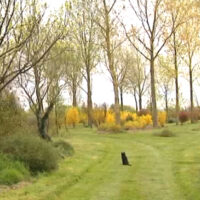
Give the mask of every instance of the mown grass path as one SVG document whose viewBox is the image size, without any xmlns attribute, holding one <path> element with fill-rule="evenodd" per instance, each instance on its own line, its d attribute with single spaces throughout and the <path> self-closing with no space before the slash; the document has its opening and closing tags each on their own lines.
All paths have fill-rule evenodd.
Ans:
<svg viewBox="0 0 200 200">
<path fill-rule="evenodd" d="M 61 162 L 59 170 L 47 175 L 42 175 L 34 180 L 32 184 L 16 190 L 10 190 L 6 192 L 0 192 L 0 199 L 3 200 L 89 200 L 200 200 L 200 124 L 187 125 L 176 127 L 175 125 L 168 127 L 176 133 L 176 137 L 165 138 L 153 136 L 152 132 L 160 131 L 161 130 L 147 131 L 142 131 L 135 133 L 109 134 L 97 134 L 95 130 L 85 129 L 76 129 L 71 131 L 71 136 L 66 136 L 65 139 L 74 145 L 76 152 L 74 156 Z M 121 166 L 120 152 L 125 151 L 132 166 Z"/>
</svg>

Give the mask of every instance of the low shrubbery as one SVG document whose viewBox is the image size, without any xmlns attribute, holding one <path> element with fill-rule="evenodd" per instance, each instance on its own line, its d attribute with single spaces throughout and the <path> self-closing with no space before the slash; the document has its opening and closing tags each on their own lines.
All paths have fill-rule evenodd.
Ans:
<svg viewBox="0 0 200 200">
<path fill-rule="evenodd" d="M 168 121 L 168 123 L 176 123 L 176 118 L 169 118 Z"/>
<path fill-rule="evenodd" d="M 138 116 L 149 115 L 150 115 L 151 112 L 147 109 L 144 109 L 140 110 L 137 114 Z"/>
<path fill-rule="evenodd" d="M 122 127 L 121 126 L 114 123 L 104 123 L 102 124 L 98 127 L 99 132 L 100 131 L 102 131 L 114 133 L 118 133 L 122 131 Z"/>
<path fill-rule="evenodd" d="M 7 157 L 6 155 L 0 154 L 0 184 L 5 184 L 9 185 L 14 184 L 18 182 L 29 178 L 30 175 L 28 170 L 24 165 L 24 164 L 19 161 L 14 161 Z"/>
<path fill-rule="evenodd" d="M 40 138 L 36 135 L 26 134 L 28 135 L 17 134 L 15 135 L 10 136 L 3 138 L 0 142 L 0 151 L 12 157 L 13 159 L 21 161 L 33 172 L 36 172 L 49 171 L 57 168 L 57 164 L 59 157 L 59 155 L 56 149 L 54 148 L 52 144 Z"/>
<path fill-rule="evenodd" d="M 77 107 L 73 107 L 69 108 L 66 112 L 66 124 L 74 127 L 79 123 L 80 119 L 79 112 Z"/>
<path fill-rule="evenodd" d="M 53 144 L 54 146 L 57 150 L 61 157 L 70 156 L 72 156 L 74 153 L 74 148 L 68 143 L 62 140 L 57 140 L 59 141 L 55 141 Z"/>
<path fill-rule="evenodd" d="M 148 126 L 152 125 L 152 119 L 151 115 L 147 114 L 149 115 L 145 115 L 134 117 L 133 118 L 134 120 L 133 121 L 129 121 L 125 122 L 124 127 L 125 130 L 143 129 L 147 127 Z"/>
<path fill-rule="evenodd" d="M 161 127 L 165 127 L 164 126 L 166 123 L 167 117 L 166 112 L 158 112 L 158 122 Z"/>
<path fill-rule="evenodd" d="M 156 136 L 165 137 L 171 137 L 175 136 L 173 132 L 167 129 L 165 129 L 160 132 L 155 134 Z"/>
</svg>

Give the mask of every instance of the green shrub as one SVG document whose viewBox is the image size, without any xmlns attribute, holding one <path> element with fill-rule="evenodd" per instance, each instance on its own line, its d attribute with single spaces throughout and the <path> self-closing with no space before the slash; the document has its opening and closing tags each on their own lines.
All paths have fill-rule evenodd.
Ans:
<svg viewBox="0 0 200 200">
<path fill-rule="evenodd" d="M 57 140 L 59 141 L 55 141 L 53 144 L 54 146 L 57 150 L 61 156 L 62 157 L 68 156 L 72 156 L 74 153 L 74 149 L 70 144 L 65 141 L 61 140 Z"/>
<path fill-rule="evenodd" d="M 133 121 L 134 120 L 132 115 L 128 114 L 125 121 L 128 122 L 129 121 Z"/>
<path fill-rule="evenodd" d="M 156 136 L 165 137 L 171 137 L 175 136 L 173 132 L 167 129 L 162 130 L 160 133 L 155 134 Z"/>
<path fill-rule="evenodd" d="M 176 123 L 176 118 L 169 118 L 168 121 L 168 123 Z"/>
<path fill-rule="evenodd" d="M 57 151 L 53 146 L 52 144 L 40 138 L 36 135 L 27 135 L 18 134 L 10 136 L 4 138 L 0 143 L 0 151 L 11 156 L 15 159 L 24 162 L 29 168 L 32 172 L 45 171 L 49 171 L 57 168 L 57 164 L 59 157 L 59 155 Z"/>
<path fill-rule="evenodd" d="M 9 185 L 14 184 L 20 181 L 25 180 L 30 176 L 28 169 L 24 166 L 24 164 L 18 161 L 16 161 L 9 159 L 6 155 L 0 154 L 0 184 L 5 184 Z"/>
<path fill-rule="evenodd" d="M 104 123 L 102 124 L 98 127 L 99 132 L 100 131 L 102 131 L 114 133 L 118 133 L 122 131 L 122 127 L 119 125 L 112 123 Z"/>
</svg>

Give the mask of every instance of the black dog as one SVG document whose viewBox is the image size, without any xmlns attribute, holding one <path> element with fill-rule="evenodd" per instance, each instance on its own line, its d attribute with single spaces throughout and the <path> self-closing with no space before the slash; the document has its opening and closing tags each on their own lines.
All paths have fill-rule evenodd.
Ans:
<svg viewBox="0 0 200 200">
<path fill-rule="evenodd" d="M 125 165 L 129 165 L 130 167 L 130 165 L 128 161 L 128 159 L 125 153 L 126 152 L 121 152 L 122 164 Z"/>
</svg>

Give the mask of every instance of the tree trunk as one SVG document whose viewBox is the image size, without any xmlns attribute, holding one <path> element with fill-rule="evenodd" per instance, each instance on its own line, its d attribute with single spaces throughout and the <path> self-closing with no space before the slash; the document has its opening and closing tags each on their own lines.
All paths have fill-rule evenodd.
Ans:
<svg viewBox="0 0 200 200">
<path fill-rule="evenodd" d="M 124 104 L 123 103 L 123 88 L 124 87 L 120 86 L 120 97 L 121 107 L 121 111 L 123 111 Z"/>
<path fill-rule="evenodd" d="M 158 126 L 157 115 L 157 108 L 156 95 L 155 82 L 155 78 L 154 63 L 153 53 L 152 53 L 150 62 L 150 66 L 151 82 L 151 91 L 152 107 L 152 111 L 153 123 L 153 127 L 157 127 Z"/>
<path fill-rule="evenodd" d="M 193 95 L 193 79 L 192 68 L 192 64 L 190 60 L 189 67 L 189 76 L 190 80 L 189 78 L 190 86 L 190 100 L 191 106 L 190 110 L 191 114 L 191 123 L 194 123 L 194 110 Z"/>
<path fill-rule="evenodd" d="M 134 89 L 134 97 L 136 109 L 136 114 L 138 111 L 138 105 L 136 92 Z"/>
<path fill-rule="evenodd" d="M 115 120 L 116 124 L 120 124 L 120 113 L 119 98 L 119 94 L 118 90 L 119 92 L 118 87 L 117 80 L 114 79 L 113 81 L 114 95 L 115 103 L 114 107 L 115 113 Z"/>
<path fill-rule="evenodd" d="M 74 79 L 72 85 L 73 83 L 72 87 L 72 91 L 73 101 L 72 103 L 73 107 L 77 107 L 77 87 L 76 82 Z"/>
<path fill-rule="evenodd" d="M 118 81 L 116 75 L 115 69 L 114 68 L 114 64 L 113 51 L 110 37 L 111 37 L 110 21 L 109 16 L 110 11 L 108 11 L 105 0 L 102 2 L 104 3 L 105 19 L 105 37 L 107 58 L 108 60 L 109 70 L 112 78 L 114 93 L 114 100 L 115 104 L 114 106 L 115 116 L 115 120 L 116 124 L 120 124 L 120 115 L 119 98 L 119 92 Z"/>
<path fill-rule="evenodd" d="M 41 109 L 40 111 L 39 109 L 36 115 L 38 128 L 38 129 L 40 136 L 44 139 L 51 141 L 51 137 L 48 135 L 47 130 L 47 124 L 50 112 L 52 111 L 54 104 L 55 103 L 50 103 L 50 104 L 46 110 L 46 111 L 43 115 L 42 117 Z"/>
<path fill-rule="evenodd" d="M 168 121 L 168 114 L 169 110 L 168 105 L 168 92 L 166 88 L 165 95 L 165 104 L 166 118 L 167 123 Z"/>
<path fill-rule="evenodd" d="M 142 96 L 139 92 L 139 109 L 141 112 L 142 108 Z"/>
<path fill-rule="evenodd" d="M 179 89 L 178 74 L 178 67 L 177 58 L 177 54 L 176 39 L 176 35 L 174 31 L 173 36 L 173 42 L 174 54 L 174 58 L 175 74 L 175 81 L 176 97 L 176 125 L 180 124 L 179 123 L 179 114 L 180 110 L 179 101 Z"/>
<path fill-rule="evenodd" d="M 88 66 L 87 67 L 87 106 L 88 122 L 88 126 L 92 128 L 92 120 L 93 122 L 92 117 L 92 98 L 91 83 L 90 70 Z"/>
<path fill-rule="evenodd" d="M 55 105 L 55 109 L 54 107 L 55 111 L 55 118 L 56 132 L 57 136 L 59 134 L 59 130 L 60 126 L 59 128 L 58 116 L 57 107 L 57 102 Z"/>
</svg>

